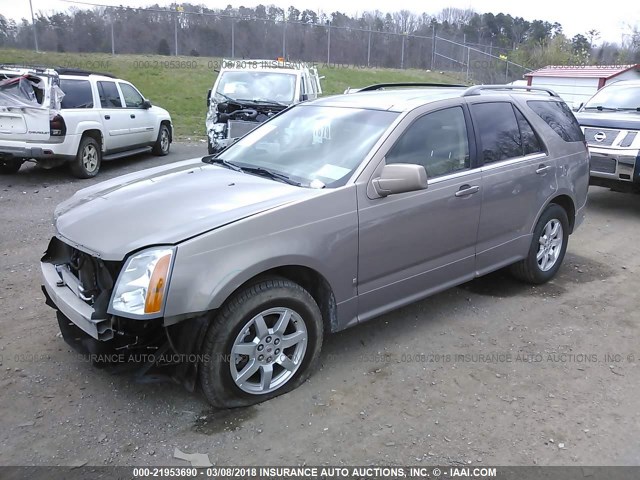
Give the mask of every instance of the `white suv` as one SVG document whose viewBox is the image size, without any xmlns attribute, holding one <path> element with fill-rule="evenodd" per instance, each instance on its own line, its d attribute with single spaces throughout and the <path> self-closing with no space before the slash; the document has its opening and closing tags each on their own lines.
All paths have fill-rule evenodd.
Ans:
<svg viewBox="0 0 640 480">
<path fill-rule="evenodd" d="M 167 155 L 173 134 L 170 115 L 166 110 L 152 105 L 131 83 L 107 75 L 77 70 L 28 67 L 0 66 L 0 173 L 15 173 L 26 160 L 34 161 L 46 168 L 69 162 L 72 173 L 78 178 L 89 178 L 97 175 L 102 160 L 110 160 L 151 150 L 157 155 Z"/>
</svg>

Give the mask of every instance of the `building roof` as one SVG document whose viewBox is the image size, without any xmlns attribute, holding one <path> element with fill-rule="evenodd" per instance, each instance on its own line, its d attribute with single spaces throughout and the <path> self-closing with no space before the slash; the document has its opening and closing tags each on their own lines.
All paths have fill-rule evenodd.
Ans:
<svg viewBox="0 0 640 480">
<path fill-rule="evenodd" d="M 547 66 L 542 68 L 525 74 L 524 77 L 553 77 L 586 78 L 597 78 L 608 79 L 628 71 L 635 70 L 640 71 L 640 64 L 634 64 L 632 65 L 586 65 L 582 66 L 578 65 L 569 66 L 569 65 L 561 66 Z"/>
</svg>

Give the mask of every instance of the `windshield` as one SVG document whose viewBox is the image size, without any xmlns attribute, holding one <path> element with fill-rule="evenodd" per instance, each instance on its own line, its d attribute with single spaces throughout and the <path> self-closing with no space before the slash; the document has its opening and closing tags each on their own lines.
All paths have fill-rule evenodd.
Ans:
<svg viewBox="0 0 640 480">
<path fill-rule="evenodd" d="M 584 107 L 585 110 L 598 109 L 612 109 L 635 110 L 640 108 L 640 85 L 614 85 L 604 88 L 598 92 L 588 101 Z"/>
<path fill-rule="evenodd" d="M 228 71 L 222 73 L 217 88 L 216 93 L 219 100 L 223 100 L 222 96 L 237 100 L 247 100 L 256 101 L 265 100 L 274 101 L 282 103 L 293 103 L 296 83 L 296 75 L 292 74 L 276 72 L 246 71 Z"/>
<path fill-rule="evenodd" d="M 398 115 L 394 112 L 359 109 L 302 105 L 285 112 L 257 128 L 220 154 L 220 158 L 239 166 L 264 168 L 288 177 L 305 186 L 320 187 L 336 187 L 344 185 L 377 141 Z"/>
</svg>

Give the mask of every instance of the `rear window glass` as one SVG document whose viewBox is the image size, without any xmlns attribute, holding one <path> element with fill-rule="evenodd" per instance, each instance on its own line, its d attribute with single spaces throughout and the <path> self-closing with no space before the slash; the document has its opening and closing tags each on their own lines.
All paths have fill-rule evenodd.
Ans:
<svg viewBox="0 0 640 480">
<path fill-rule="evenodd" d="M 575 117 L 567 105 L 563 102 L 549 101 L 531 100 L 526 102 L 529 107 L 553 129 L 557 135 L 567 142 L 583 142 L 584 138 L 583 134 Z"/>
<path fill-rule="evenodd" d="M 542 152 L 543 150 L 541 144 L 528 120 L 524 116 L 517 108 L 514 109 L 520 130 L 523 153 L 525 155 Z"/>
<path fill-rule="evenodd" d="M 62 100 L 61 105 L 62 109 L 81 108 L 93 108 L 93 97 L 90 82 L 85 80 L 68 80 L 60 79 L 60 87 L 65 94 Z"/>
<path fill-rule="evenodd" d="M 116 86 L 115 82 L 104 81 L 100 81 L 98 84 L 98 90 L 101 104 L 102 108 L 121 108 L 123 107 L 118 90 Z"/>
<path fill-rule="evenodd" d="M 511 103 L 503 102 L 487 103 L 475 104 L 471 107 L 476 125 L 479 130 L 482 148 L 482 157 L 485 164 L 523 156 L 519 126 Z"/>
</svg>

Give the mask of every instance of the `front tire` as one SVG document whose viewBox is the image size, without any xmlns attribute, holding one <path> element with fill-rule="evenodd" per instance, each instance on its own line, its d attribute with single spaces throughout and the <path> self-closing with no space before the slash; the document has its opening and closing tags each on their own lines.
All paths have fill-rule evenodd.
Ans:
<svg viewBox="0 0 640 480">
<path fill-rule="evenodd" d="M 6 175 L 10 174 L 14 174 L 18 172 L 25 160 L 19 159 L 10 159 L 4 160 L 0 159 L 0 174 L 4 174 Z"/>
<path fill-rule="evenodd" d="M 558 271 L 564 258 L 568 242 L 569 230 L 569 224 L 566 212 L 563 208 L 556 204 L 550 204 L 541 215 L 534 229 L 531 245 L 527 257 L 519 262 L 511 266 L 511 273 L 518 279 L 527 283 L 536 284 L 546 283 L 554 277 Z"/>
<path fill-rule="evenodd" d="M 284 278 L 274 277 L 251 285 L 233 296 L 221 309 L 210 325 L 205 336 L 202 353 L 206 360 L 200 366 L 200 383 L 206 398 L 213 406 L 221 408 L 241 407 L 259 403 L 292 390 L 303 383 L 317 364 L 323 340 L 323 324 L 320 311 L 312 296 L 299 285 Z"/>
<path fill-rule="evenodd" d="M 96 176 L 100 168 L 101 162 L 101 149 L 99 143 L 92 137 L 86 136 L 81 140 L 75 160 L 71 162 L 70 166 L 72 174 L 77 178 L 86 179 L 91 178 Z"/>
<path fill-rule="evenodd" d="M 156 142 L 153 147 L 152 152 L 154 155 L 161 156 L 165 156 L 169 153 L 171 140 L 169 129 L 166 124 L 161 124 L 160 128 Z"/>
</svg>

